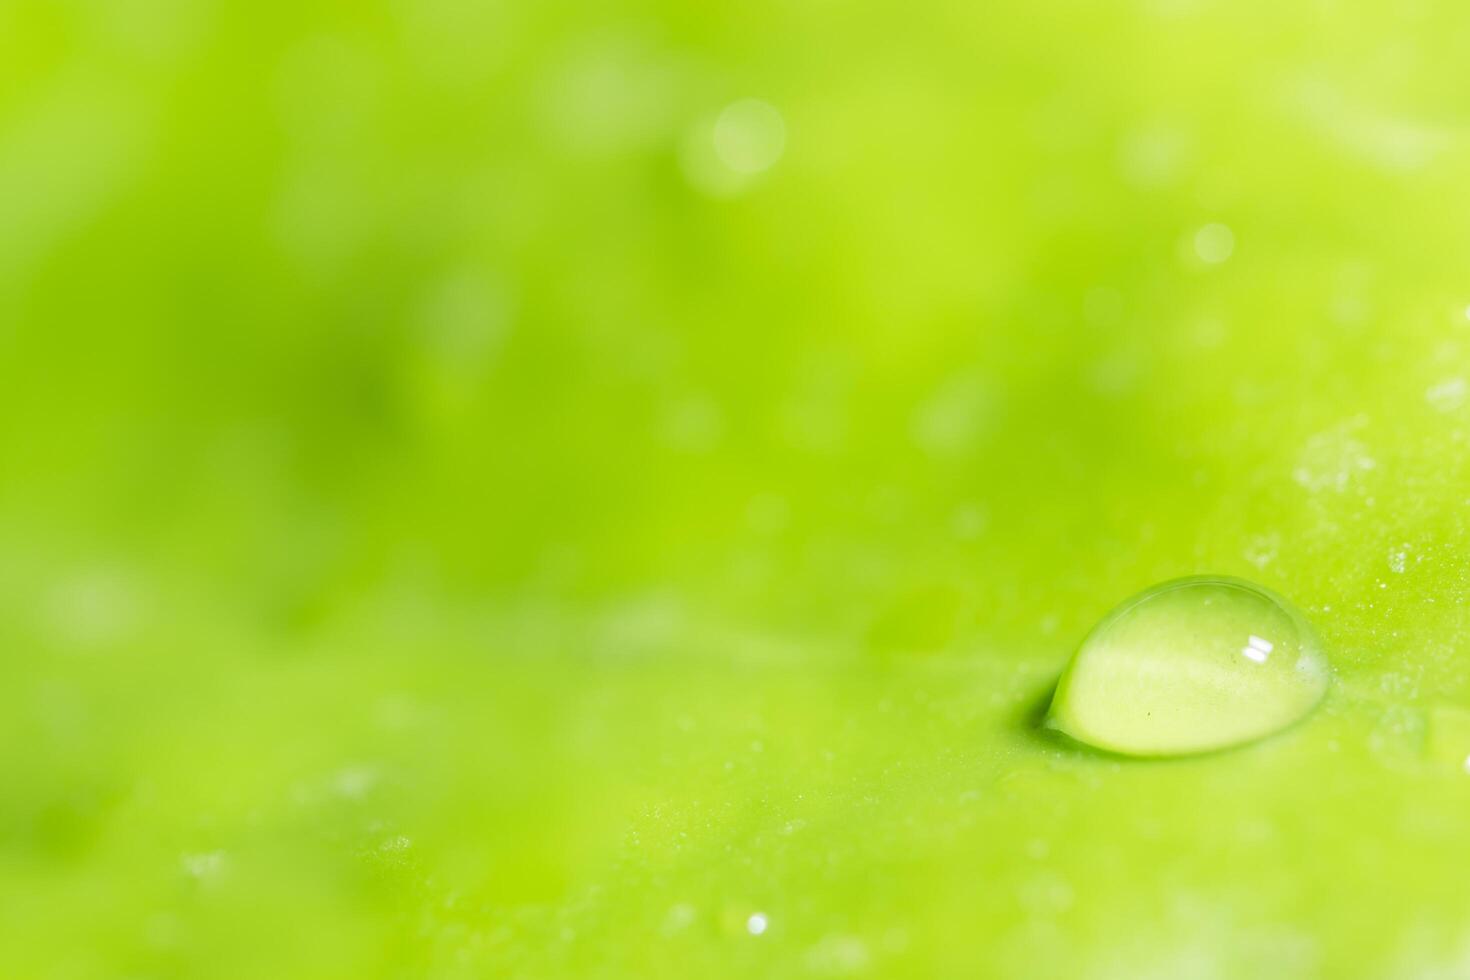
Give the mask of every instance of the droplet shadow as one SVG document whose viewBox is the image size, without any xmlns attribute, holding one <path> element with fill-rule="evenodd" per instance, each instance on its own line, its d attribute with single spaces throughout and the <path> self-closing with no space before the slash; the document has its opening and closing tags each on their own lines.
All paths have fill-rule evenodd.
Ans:
<svg viewBox="0 0 1470 980">
<path fill-rule="evenodd" d="M 1060 749 L 1076 752 L 1084 750 L 1081 745 L 1061 732 L 1046 724 L 1059 679 L 1054 677 L 1038 689 L 1033 696 L 1023 701 L 1017 724 L 1026 739 L 1041 748 Z"/>
</svg>

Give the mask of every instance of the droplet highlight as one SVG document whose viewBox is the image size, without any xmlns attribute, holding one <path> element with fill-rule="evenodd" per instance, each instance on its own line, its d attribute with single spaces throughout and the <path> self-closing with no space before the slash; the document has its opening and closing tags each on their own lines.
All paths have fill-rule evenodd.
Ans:
<svg viewBox="0 0 1470 980">
<path fill-rule="evenodd" d="M 1228 577 L 1198 577 L 1162 583 L 1126 601 L 1103 619 L 1086 638 L 1060 677 L 1046 725 L 1092 746 L 1126 755 L 1163 756 L 1204 752 L 1249 742 L 1281 730 L 1305 716 L 1323 698 L 1330 671 L 1321 644 L 1309 623 L 1285 599 L 1253 583 Z"/>
</svg>

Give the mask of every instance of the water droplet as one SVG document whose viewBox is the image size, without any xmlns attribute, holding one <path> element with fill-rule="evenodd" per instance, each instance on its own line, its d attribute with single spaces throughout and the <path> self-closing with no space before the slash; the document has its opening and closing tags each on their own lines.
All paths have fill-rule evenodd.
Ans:
<svg viewBox="0 0 1470 980">
<path fill-rule="evenodd" d="M 769 923 L 766 914 L 757 912 L 750 915 L 747 920 L 746 925 L 747 931 L 754 936 L 759 936 L 763 934 L 767 931 Z"/>
<path fill-rule="evenodd" d="M 1280 730 L 1306 715 L 1320 700 L 1328 683 L 1328 666 L 1317 637 L 1306 620 L 1281 597 L 1246 581 L 1223 577 L 1197 577 L 1168 582 L 1147 590 L 1116 608 L 1087 637 L 1061 676 L 1046 723 L 1080 741 L 1121 754 L 1146 756 L 1171 755 L 1208 751 L 1247 742 Z"/>
</svg>

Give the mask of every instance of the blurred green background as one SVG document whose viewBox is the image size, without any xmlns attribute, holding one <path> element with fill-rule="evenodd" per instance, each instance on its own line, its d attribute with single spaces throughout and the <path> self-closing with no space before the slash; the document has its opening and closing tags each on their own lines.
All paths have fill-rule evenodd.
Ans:
<svg viewBox="0 0 1470 980">
<path fill-rule="evenodd" d="M 841 976 L 1452 977 L 1469 975 L 1470 497 L 1470 8 L 1446 2 L 754 0 L 748 4 L 499 0 L 0 0 L 0 976 L 20 978 L 344 978 Z M 1336 677 L 1324 708 L 1290 733 L 1232 753 L 1170 762 L 1121 762 L 1036 733 L 1034 714 L 1072 648 L 1115 601 L 1160 579 L 1203 571 L 1245 576 L 1294 598 L 1328 640 Z"/>
</svg>

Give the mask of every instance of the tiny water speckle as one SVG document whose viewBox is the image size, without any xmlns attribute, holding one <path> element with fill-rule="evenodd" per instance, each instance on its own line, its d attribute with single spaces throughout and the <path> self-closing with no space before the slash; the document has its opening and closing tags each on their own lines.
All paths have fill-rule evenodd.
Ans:
<svg viewBox="0 0 1470 980">
<path fill-rule="evenodd" d="M 1251 741 L 1280 730 L 1303 717 L 1320 701 L 1330 678 L 1327 663 L 1311 625 L 1282 598 L 1247 581 L 1222 577 L 1199 577 L 1168 582 L 1148 590 L 1121 604 L 1090 633 L 1064 671 L 1052 701 L 1047 724 L 1082 742 L 1120 754 L 1150 756 L 1203 752 Z"/>
<path fill-rule="evenodd" d="M 1279 534 L 1272 533 L 1256 536 L 1250 540 L 1243 552 L 1243 557 L 1258 569 L 1263 569 L 1277 558 L 1281 543 Z"/>
<path fill-rule="evenodd" d="M 1390 550 L 1388 561 L 1390 570 L 1396 574 L 1402 574 L 1406 570 L 1407 566 L 1410 549 L 1409 545 L 1405 544 Z"/>
<path fill-rule="evenodd" d="M 770 168 L 782 155 L 786 140 L 785 122 L 778 110 L 766 102 L 755 99 L 744 99 L 726 106 L 715 122 L 713 136 L 716 153 L 731 170 L 743 174 L 755 174 Z"/>
<path fill-rule="evenodd" d="M 1429 387 L 1425 393 L 1425 399 L 1435 410 L 1446 413 L 1454 412 L 1465 404 L 1467 394 L 1470 394 L 1470 386 L 1463 377 L 1453 377 L 1441 381 Z"/>
<path fill-rule="evenodd" d="M 769 924 L 767 916 L 763 913 L 757 912 L 750 915 L 746 923 L 746 928 L 748 933 L 754 936 L 759 936 L 763 934 L 767 931 Z"/>
<path fill-rule="evenodd" d="M 186 854 L 181 857 L 181 864 L 185 872 L 190 876 L 197 879 L 204 879 L 211 878 L 219 874 L 224 865 L 224 855 L 222 851 L 212 851 L 200 853 Z"/>
<path fill-rule="evenodd" d="M 1200 228 L 1196 233 L 1193 240 L 1195 252 L 1201 260 L 1212 265 L 1223 263 L 1232 256 L 1235 248 L 1235 237 L 1233 232 L 1228 226 L 1218 223 L 1210 223 Z"/>
<path fill-rule="evenodd" d="M 333 788 L 338 795 L 351 800 L 361 800 L 372 790 L 379 780 L 379 773 L 371 766 L 353 766 L 339 771 L 332 779 Z"/>
<path fill-rule="evenodd" d="M 752 498 L 746 509 L 746 523 L 749 528 L 759 534 L 768 536 L 778 534 L 788 526 L 790 515 L 790 509 L 788 501 L 780 495 L 765 493 Z"/>
<path fill-rule="evenodd" d="M 666 914 L 662 928 L 664 934 L 669 935 L 683 931 L 695 922 L 697 915 L 697 910 L 691 904 L 681 902 L 671 907 Z"/>
<path fill-rule="evenodd" d="M 787 136 L 785 119 L 777 108 L 759 99 L 743 99 L 725 106 L 715 117 L 704 120 L 686 135 L 683 156 L 684 173 L 698 189 L 715 196 L 728 196 L 741 192 L 758 176 L 772 168 L 780 159 L 785 151 Z"/>
<path fill-rule="evenodd" d="M 973 504 L 966 504 L 958 508 L 953 515 L 952 524 L 954 535 L 959 538 L 966 540 L 972 540 L 981 536 L 989 525 L 989 518 L 987 512 L 982 508 Z"/>
<path fill-rule="evenodd" d="M 1366 446 L 1355 434 L 1367 424 L 1367 418 L 1358 416 L 1328 430 L 1312 436 L 1304 446 L 1292 474 L 1295 481 L 1309 492 L 1317 493 L 1325 491 L 1340 493 L 1346 492 L 1368 473 L 1377 468 L 1377 462 Z M 1372 497 L 1364 502 L 1372 506 Z"/>
<path fill-rule="evenodd" d="M 845 935 L 831 935 L 825 937 L 809 950 L 806 959 L 806 965 L 810 971 L 817 974 L 842 976 L 862 972 L 870 965 L 871 957 L 867 944 L 859 936 Z"/>
</svg>

